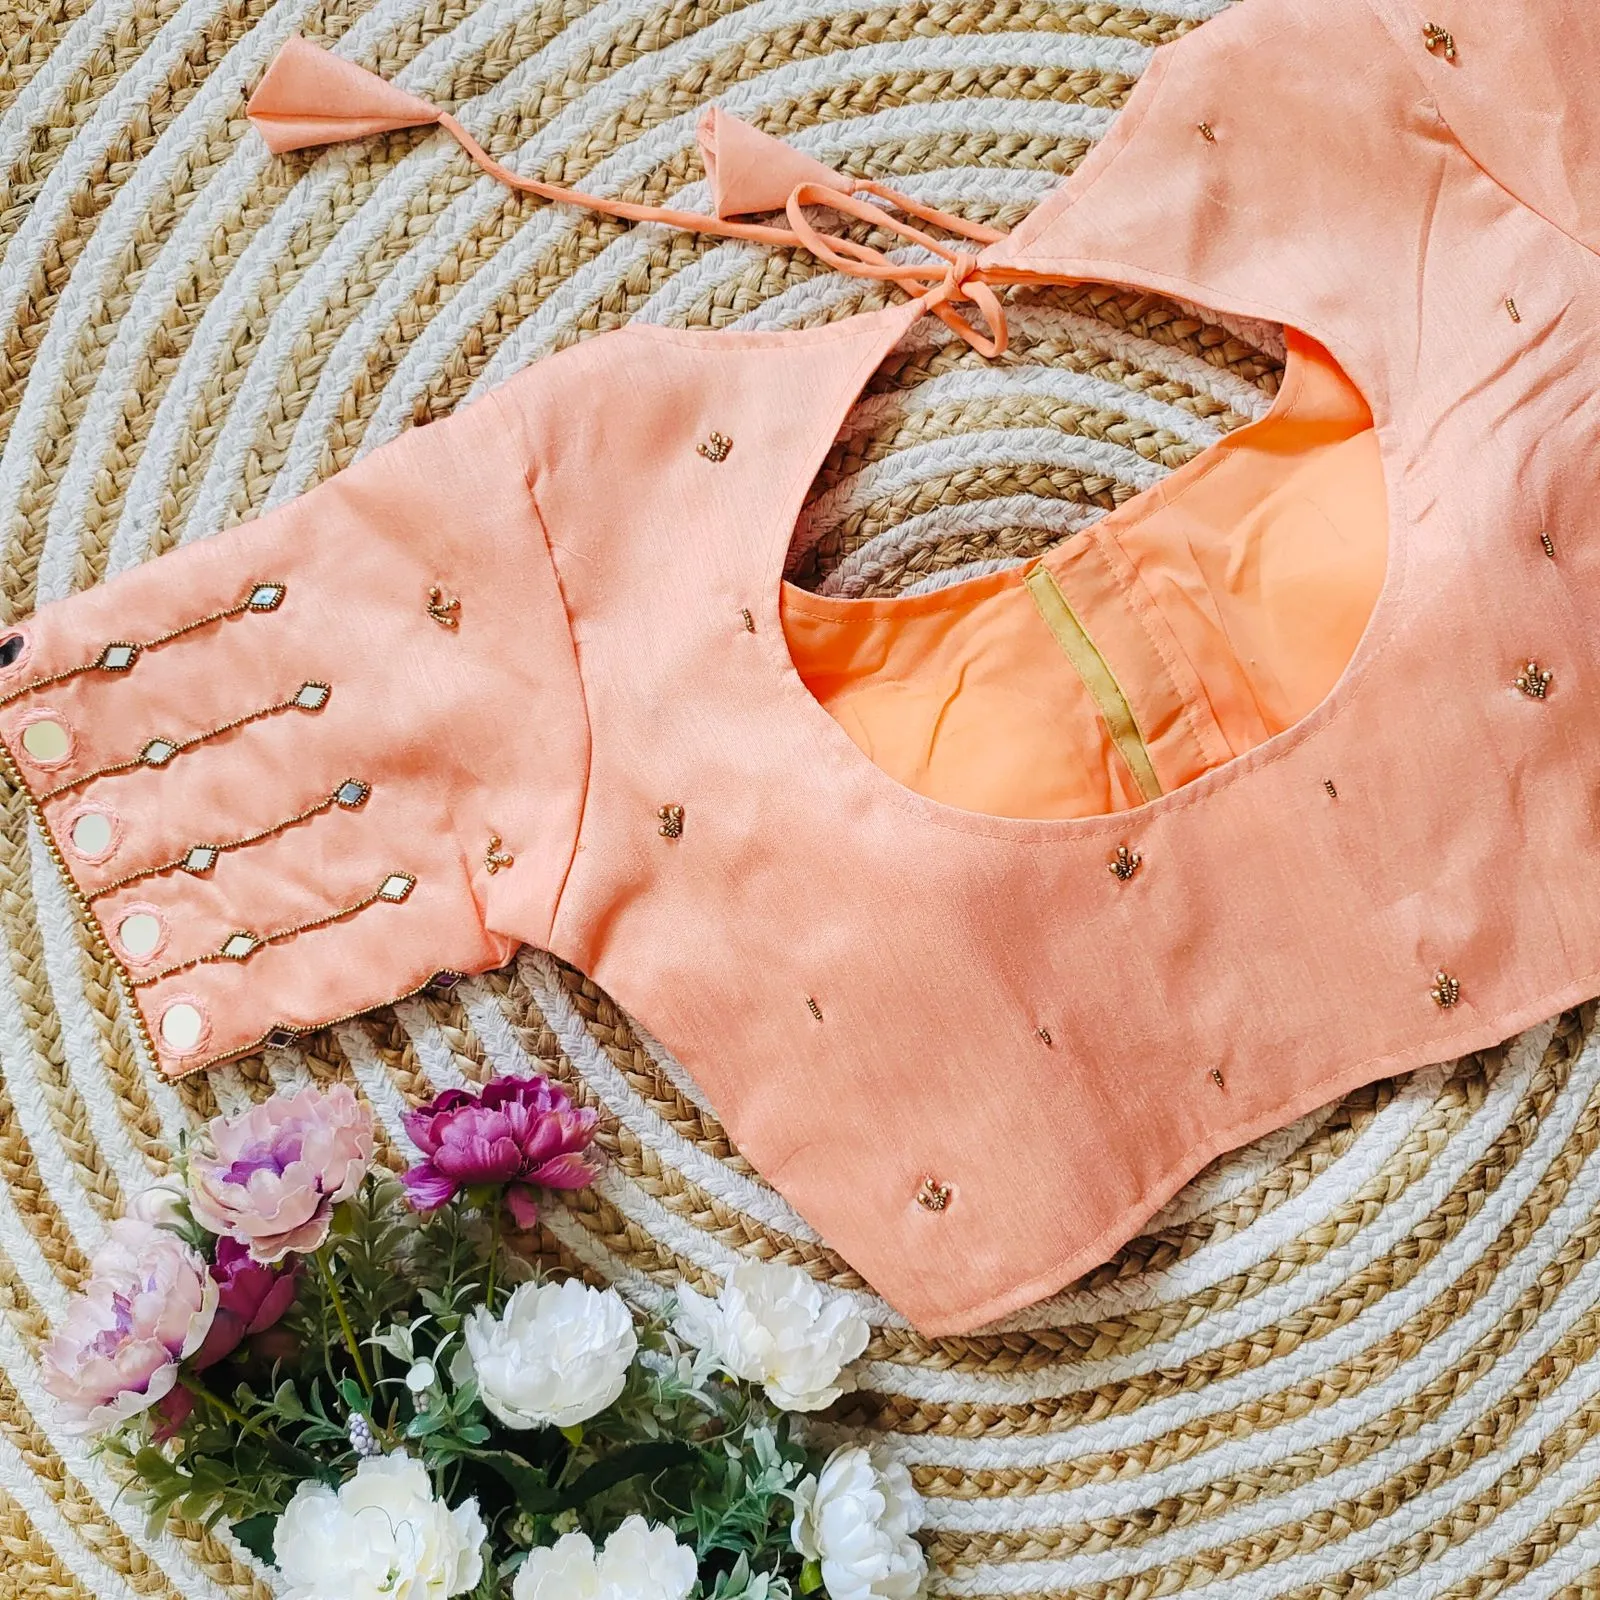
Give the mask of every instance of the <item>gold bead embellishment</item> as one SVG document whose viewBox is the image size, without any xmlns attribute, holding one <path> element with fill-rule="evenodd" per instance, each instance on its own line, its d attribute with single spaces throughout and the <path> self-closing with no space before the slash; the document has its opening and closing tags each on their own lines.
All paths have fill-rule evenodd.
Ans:
<svg viewBox="0 0 1600 1600">
<path fill-rule="evenodd" d="M 1036 1028 L 1036 1035 L 1046 1047 L 1053 1047 L 1053 1037 L 1049 1029 L 1043 1026 Z"/>
<path fill-rule="evenodd" d="M 140 647 L 132 642 L 118 641 L 107 645 L 94 664 L 96 670 L 117 673 L 131 670 L 139 654 Z"/>
<path fill-rule="evenodd" d="M 1338 792 L 1335 783 L 1331 778 L 1324 778 L 1324 785 L 1325 790 L 1331 799 L 1338 799 Z"/>
<path fill-rule="evenodd" d="M 747 608 L 741 610 L 741 615 L 746 631 L 752 633 L 756 631 L 755 623 L 751 611 Z"/>
<path fill-rule="evenodd" d="M 1203 121 L 1197 124 L 1197 129 L 1206 141 L 1214 144 L 1216 140 L 1216 134 L 1209 122 Z"/>
<path fill-rule="evenodd" d="M 1546 556 L 1553 561 L 1557 557 L 1552 539 L 1548 531 L 1541 530 L 1539 537 L 1541 545 Z"/>
<path fill-rule="evenodd" d="M 1439 51 L 1447 61 L 1455 61 L 1457 52 L 1455 42 L 1451 33 L 1442 26 L 1431 22 L 1424 25 L 1423 32 L 1425 46 L 1430 52 Z"/>
<path fill-rule="evenodd" d="M 334 809 L 355 810 L 364 804 L 371 792 L 371 786 L 360 779 L 348 778 L 332 794 L 271 826 L 221 844 L 201 843 L 192 846 L 181 855 L 158 866 L 131 873 L 105 885 L 86 897 L 92 902 L 134 883 L 180 870 L 197 877 L 209 873 L 223 854 L 264 841 Z"/>
<path fill-rule="evenodd" d="M 950 1185 L 937 1182 L 932 1176 L 925 1177 L 916 1195 L 916 1203 L 925 1210 L 936 1213 L 942 1212 L 948 1207 L 952 1192 Z"/>
<path fill-rule="evenodd" d="M 707 441 L 697 445 L 697 454 L 714 463 L 722 463 L 731 452 L 733 441 L 719 432 L 713 432 Z"/>
<path fill-rule="evenodd" d="M 262 941 L 255 935 L 247 931 L 238 931 L 233 934 L 223 943 L 218 952 L 219 956 L 226 960 L 241 961 L 248 958 L 260 945 Z"/>
<path fill-rule="evenodd" d="M 1530 698 L 1541 700 L 1545 698 L 1552 680 L 1551 670 L 1540 668 L 1537 661 L 1530 659 L 1514 681 L 1515 686 L 1521 693 Z"/>
<path fill-rule="evenodd" d="M 289 941 L 309 932 L 335 924 L 355 916 L 380 902 L 399 904 L 408 898 L 417 882 L 415 875 L 403 872 L 390 872 L 375 890 L 352 904 L 330 913 L 263 935 L 241 930 L 230 935 L 216 951 L 168 967 L 131 982 L 134 989 L 141 989 L 202 966 L 222 961 L 244 962 L 264 948 Z"/>
<path fill-rule="evenodd" d="M 1509 296 L 1504 301 L 1505 308 L 1513 323 L 1520 323 L 1522 319 L 1521 314 L 1513 298 Z"/>
<path fill-rule="evenodd" d="M 454 596 L 447 596 L 439 586 L 431 586 L 428 593 L 427 612 L 431 618 L 445 628 L 455 630 L 459 625 L 461 604 L 459 598 Z"/>
<path fill-rule="evenodd" d="M 1442 969 L 1436 972 L 1434 984 L 1430 991 L 1430 996 L 1441 1009 L 1450 1009 L 1458 1003 L 1460 996 L 1460 984 L 1457 978 Z"/>
<path fill-rule="evenodd" d="M 487 872 L 491 875 L 497 874 L 501 869 L 511 867 L 515 861 L 514 856 L 503 850 L 501 837 L 492 834 L 484 859 Z"/>
<path fill-rule="evenodd" d="M 1215 1067 L 1210 1070 L 1210 1076 L 1216 1087 L 1220 1090 L 1225 1089 L 1225 1082 L 1223 1074 L 1221 1070 Z"/>
<path fill-rule="evenodd" d="M 819 1022 L 823 1021 L 823 1014 L 819 1005 L 815 998 L 808 995 L 806 998 L 806 1005 L 815 1020 Z"/>
<path fill-rule="evenodd" d="M 276 582 L 254 582 L 246 589 L 242 598 L 232 606 L 209 614 L 150 639 L 139 642 L 120 640 L 105 645 L 92 661 L 37 679 L 12 691 L 0 700 L 2 706 L 39 689 L 66 681 L 93 670 L 119 674 L 129 672 L 143 654 L 162 647 L 205 627 L 250 613 L 268 613 L 276 610 L 286 596 L 286 585 Z"/>
<path fill-rule="evenodd" d="M 1126 845 L 1118 846 L 1114 856 L 1108 864 L 1108 870 L 1118 879 L 1125 882 L 1131 879 L 1139 869 L 1142 863 L 1142 856 L 1139 852 L 1130 850 Z"/>
<path fill-rule="evenodd" d="M 332 692 L 328 684 L 308 681 L 287 699 L 261 708 L 200 734 L 181 739 L 158 736 L 147 740 L 134 757 L 98 768 L 55 787 L 39 796 L 41 803 L 87 785 L 97 779 L 130 771 L 138 767 L 163 768 L 178 755 L 224 735 L 269 717 L 291 710 L 318 712 L 327 704 Z"/>
<path fill-rule="evenodd" d="M 658 831 L 661 836 L 668 839 L 676 839 L 682 836 L 684 823 L 684 806 L 677 804 L 665 804 L 659 808 L 657 815 L 660 821 Z"/>
</svg>

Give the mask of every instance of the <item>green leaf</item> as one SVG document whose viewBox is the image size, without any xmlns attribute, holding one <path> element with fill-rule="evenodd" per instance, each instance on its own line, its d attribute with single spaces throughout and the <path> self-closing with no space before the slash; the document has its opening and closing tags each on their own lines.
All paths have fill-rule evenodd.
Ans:
<svg viewBox="0 0 1600 1600">
<path fill-rule="evenodd" d="M 490 1429 L 481 1423 L 470 1423 L 458 1428 L 458 1436 L 467 1444 L 478 1445 L 486 1442 L 490 1436 Z"/>
<path fill-rule="evenodd" d="M 519 1507 L 533 1516 L 544 1515 L 556 1508 L 557 1495 L 548 1485 L 545 1474 L 531 1466 L 520 1457 L 503 1450 L 472 1450 L 471 1458 L 484 1464 L 503 1478 L 516 1495 Z"/>
<path fill-rule="evenodd" d="M 273 1537 L 278 1517 L 271 1513 L 259 1513 L 232 1524 L 231 1531 L 242 1545 L 266 1564 L 272 1564 L 274 1560 Z"/>
<path fill-rule="evenodd" d="M 803 1566 L 799 1580 L 799 1589 L 802 1594 L 810 1594 L 821 1588 L 823 1580 L 820 1562 L 808 1559 Z"/>
<path fill-rule="evenodd" d="M 351 1378 L 346 1377 L 341 1379 L 338 1385 L 338 1392 L 349 1411 L 354 1412 L 362 1410 L 365 1403 L 365 1398 L 361 1389 L 357 1382 Z"/>
<path fill-rule="evenodd" d="M 558 1495 L 555 1510 L 574 1509 L 627 1479 L 647 1473 L 653 1475 L 696 1459 L 699 1453 L 694 1446 L 682 1440 L 656 1440 L 629 1446 L 595 1463 L 583 1472 Z"/>
</svg>

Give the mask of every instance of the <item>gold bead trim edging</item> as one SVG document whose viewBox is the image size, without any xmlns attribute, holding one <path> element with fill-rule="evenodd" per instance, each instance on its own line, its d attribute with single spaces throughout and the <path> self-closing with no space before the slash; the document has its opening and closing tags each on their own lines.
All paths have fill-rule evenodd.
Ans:
<svg viewBox="0 0 1600 1600">
<path fill-rule="evenodd" d="M 59 1428 L 39 1388 L 37 1354 L 108 1218 L 170 1160 L 186 1127 L 297 1082 L 349 1081 L 377 1107 L 387 1162 L 400 1163 L 399 1105 L 500 1071 L 546 1069 L 601 1115 L 602 1182 L 542 1220 L 541 1258 L 640 1294 L 680 1278 L 708 1290 L 741 1254 L 792 1262 L 864 1306 L 874 1329 L 858 1391 L 818 1425 L 897 1452 L 928 1502 L 927 1542 L 940 1596 L 1118 1600 L 1181 1594 L 1339 1600 L 1386 1593 L 1583 1600 L 1600 1595 L 1600 1419 L 1586 1379 L 1600 1355 L 1600 1045 L 1588 1007 L 1485 1054 L 1360 1090 L 1209 1168 L 1109 1262 L 1057 1302 L 978 1335 L 928 1341 L 900 1325 L 752 1172 L 686 1076 L 586 978 L 534 952 L 474 979 L 418 973 L 412 994 L 370 1015 L 267 1030 L 256 1053 L 170 1083 L 159 1073 L 124 971 L 61 870 L 60 851 L 16 771 L 0 817 L 0 1511 L 5 1595 L 268 1600 L 269 1587 L 227 1535 L 182 1524 L 158 1541 L 97 1459 Z M 837 165 L 1005 228 L 1102 136 L 1152 49 L 1222 6 L 1198 0 L 1174 14 L 1088 0 L 972 0 L 872 8 L 485 5 L 476 0 L 187 8 L 87 2 L 0 15 L 0 237 L 9 269 L 0 290 L 0 622 L 22 627 L 37 604 L 307 489 L 399 429 L 437 419 L 534 358 L 640 315 L 676 326 L 814 326 L 891 296 L 791 259 L 478 194 L 465 160 L 423 132 L 269 160 L 242 124 L 242 98 L 290 25 L 456 112 L 495 153 L 564 182 L 603 170 L 627 197 L 664 203 L 702 180 L 691 122 L 711 96 Z M 841 594 L 894 595 L 986 560 L 1025 561 L 1262 410 L 1277 388 L 1281 348 L 1260 329 L 1224 326 L 1160 298 L 1087 284 L 1014 294 L 1012 348 L 999 368 L 916 334 L 888 361 L 821 470 L 796 580 Z M 936 1162 L 894 1191 L 932 1229 L 972 1227 L 971 1197 L 952 1187 L 942 1213 L 916 1199 L 950 1182 Z M 1214 99 L 1187 118 L 1175 162 L 1229 161 L 1230 130 Z M 1085 1071 L 1058 1016 L 1044 1014 L 1018 1040 L 1066 1073 Z M 423 573 L 413 599 L 443 629 L 473 626 L 441 573 Z M 94 661 L 114 688 L 156 642 L 110 629 Z M 1480 977 L 1444 948 L 1417 974 L 1419 1007 L 1447 961 L 1462 1014 Z M 798 1014 L 822 1042 L 850 1018 L 832 982 Z M 1487 292 L 1484 317 L 1532 326 L 1525 283 Z M 1197 1093 L 1246 1094 L 1236 1072 L 1196 1063 Z M 1539 639 L 1551 706 L 1570 686 L 1556 641 Z M 1009 439 L 1042 427 L 1062 441 L 1053 465 Z M 1121 898 L 1172 866 L 1151 856 L 1133 881 L 1099 880 Z M 1465 35 L 1453 60 L 1437 45 L 1434 70 L 1474 71 Z M 752 471 L 742 436 L 714 474 Z M 1322 805 L 1359 784 L 1334 772 Z M 1252 91 L 1246 62 L 1221 94 Z M 755 631 L 734 596 L 729 629 Z"/>
</svg>

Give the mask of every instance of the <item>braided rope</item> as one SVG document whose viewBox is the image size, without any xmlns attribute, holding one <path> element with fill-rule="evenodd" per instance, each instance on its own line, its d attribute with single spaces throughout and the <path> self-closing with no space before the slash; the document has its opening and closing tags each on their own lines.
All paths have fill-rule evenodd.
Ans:
<svg viewBox="0 0 1600 1600">
<path fill-rule="evenodd" d="M 742 1255 L 794 1262 L 853 1299 L 874 1324 L 859 1391 L 818 1427 L 827 1438 L 876 1438 L 906 1461 L 929 1505 L 927 1537 L 941 1594 L 1139 1600 L 1159 1594 L 1575 1599 L 1600 1593 L 1600 1042 L 1588 1007 L 1477 1056 L 1365 1088 L 1212 1165 L 1116 1256 L 1051 1301 L 970 1336 L 933 1340 L 911 1332 L 750 1168 L 679 1063 L 582 975 L 532 951 L 497 972 L 174 1086 L 137 1046 L 103 957 L 85 941 L 20 802 L 0 803 L 0 1551 L 6 1595 L 219 1600 L 270 1593 L 251 1558 L 224 1537 L 180 1524 L 153 1538 L 98 1459 L 54 1422 L 36 1357 L 108 1220 L 196 1122 L 298 1083 L 348 1081 L 375 1106 L 386 1164 L 401 1165 L 406 1104 L 501 1071 L 547 1070 L 599 1113 L 604 1179 L 541 1220 L 536 1257 L 653 1303 L 679 1278 L 709 1290 Z M 241 122 L 242 93 L 295 27 L 452 110 L 495 155 L 531 175 L 659 204 L 705 206 L 692 120 L 709 97 L 825 161 L 999 226 L 1011 226 L 1103 135 L 1155 47 L 1204 22 L 1224 0 L 913 0 L 874 9 L 846 0 L 58 0 L 0 11 L 0 620 L 290 498 L 406 428 L 429 422 L 550 351 L 635 318 L 677 326 L 797 327 L 887 303 L 881 286 L 836 278 L 809 258 L 618 224 L 508 195 L 428 132 L 273 159 Z M 1007 358 L 991 367 L 934 327 L 919 327 L 872 381 L 815 482 L 793 555 L 794 576 L 830 594 L 893 594 L 1035 555 L 1265 410 L 1282 366 L 1277 332 L 1108 285 L 1018 291 Z"/>
</svg>

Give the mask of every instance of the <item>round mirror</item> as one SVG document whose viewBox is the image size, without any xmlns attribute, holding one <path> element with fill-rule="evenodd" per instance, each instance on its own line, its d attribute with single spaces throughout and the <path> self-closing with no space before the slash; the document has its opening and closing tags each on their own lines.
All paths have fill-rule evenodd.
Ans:
<svg viewBox="0 0 1600 1600">
<path fill-rule="evenodd" d="M 173 1050 L 181 1053 L 191 1051 L 198 1045 L 204 1030 L 204 1021 L 201 1013 L 197 1007 L 187 1002 L 178 1002 L 169 1007 L 162 1015 L 160 1029 L 164 1042 Z"/>
<path fill-rule="evenodd" d="M 118 928 L 118 938 L 124 949 L 131 956 L 142 959 L 152 954 L 161 942 L 162 932 L 161 923 L 154 914 L 146 912 L 134 912 L 123 919 Z"/>
<path fill-rule="evenodd" d="M 110 817 L 98 812 L 83 812 L 73 823 L 71 833 L 72 845 L 77 852 L 85 857 L 96 858 L 109 852 L 113 838 L 113 827 Z"/>
<path fill-rule="evenodd" d="M 21 742 L 28 755 L 39 762 L 52 762 L 64 759 L 70 750 L 69 736 L 64 725 L 52 719 L 40 719 L 28 724 L 22 734 Z"/>
</svg>

